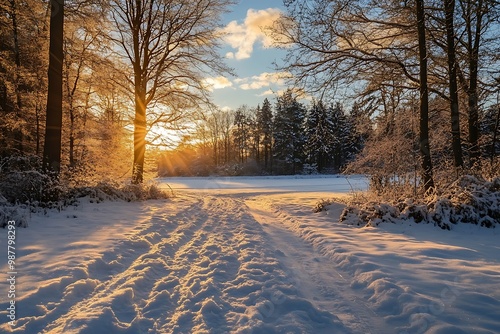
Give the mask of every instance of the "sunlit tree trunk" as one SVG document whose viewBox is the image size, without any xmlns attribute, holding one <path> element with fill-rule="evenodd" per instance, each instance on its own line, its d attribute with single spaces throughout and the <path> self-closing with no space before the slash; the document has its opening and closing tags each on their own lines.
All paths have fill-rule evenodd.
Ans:
<svg viewBox="0 0 500 334">
<path fill-rule="evenodd" d="M 209 71 L 220 74 L 228 71 L 216 50 L 221 36 L 219 28 L 218 19 L 232 2 L 231 0 L 201 0 L 197 1 L 181 0 L 114 0 L 110 2 L 112 19 L 116 29 L 110 37 L 122 51 L 121 56 L 129 61 L 133 69 L 131 75 L 125 79 L 133 90 L 135 104 L 134 127 L 134 140 L 133 183 L 141 183 L 143 179 L 147 132 L 153 125 L 174 126 L 182 118 L 201 104 L 207 102 L 206 88 L 202 81 Z"/>
<path fill-rule="evenodd" d="M 144 91 L 140 84 L 139 87 L 136 87 L 135 104 L 134 133 L 134 151 L 133 172 L 133 176 L 132 183 L 137 184 L 142 183 L 144 178 L 144 167 L 146 144 L 146 115 L 145 96 Z"/>
</svg>

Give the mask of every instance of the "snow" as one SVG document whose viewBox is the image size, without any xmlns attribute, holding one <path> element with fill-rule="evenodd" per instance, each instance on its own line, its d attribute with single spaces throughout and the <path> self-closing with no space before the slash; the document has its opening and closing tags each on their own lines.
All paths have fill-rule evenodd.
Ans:
<svg viewBox="0 0 500 334">
<path fill-rule="evenodd" d="M 166 189 L 169 187 L 173 189 L 193 190 L 197 192 L 212 192 L 225 193 L 234 192 L 241 193 L 258 191 L 259 192 L 327 192 L 344 194 L 353 191 L 362 191 L 367 189 L 368 181 L 365 177 L 357 175 L 351 176 L 335 175 L 337 176 L 319 175 L 296 175 L 294 176 L 258 176 L 250 177 L 246 176 L 226 177 L 179 177 L 163 178 L 159 179 Z"/>
<path fill-rule="evenodd" d="M 500 262 L 497 230 L 462 224 L 448 232 L 425 224 L 383 224 L 377 227 L 358 228 L 337 222 L 344 205 L 334 203 L 327 212 L 312 213 L 312 209 L 318 200 L 366 187 L 366 179 L 359 177 L 300 176 L 289 177 L 174 178 L 158 180 L 167 188 L 166 182 L 175 191 L 176 197 L 165 201 L 89 203 L 83 200 L 81 205 L 63 211 L 31 216 L 28 228 L 16 228 L 16 323 L 11 327 L 6 316 L 9 303 L 6 284 L 2 285 L 0 304 L 2 321 L 0 332 L 47 333 L 494 333 L 500 332 Z M 0 249 L 7 249 L 7 231 L 3 230 L 0 240 Z M 0 258 L 1 272 L 8 273 L 6 254 Z"/>
</svg>

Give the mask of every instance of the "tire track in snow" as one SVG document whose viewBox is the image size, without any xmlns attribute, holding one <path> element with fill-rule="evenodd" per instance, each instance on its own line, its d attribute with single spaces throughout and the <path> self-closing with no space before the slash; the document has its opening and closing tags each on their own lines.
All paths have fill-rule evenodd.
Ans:
<svg viewBox="0 0 500 334">
<path fill-rule="evenodd" d="M 340 272 L 334 267 L 335 263 L 313 248 L 314 246 L 290 229 L 282 217 L 276 214 L 268 204 L 259 200 L 252 199 L 245 202 L 255 219 L 261 223 L 271 242 L 276 248 L 276 252 L 281 255 L 282 260 L 288 267 L 295 278 L 297 287 L 307 296 L 312 296 L 316 305 L 337 315 L 347 328 L 351 329 L 353 333 L 386 333 L 389 328 L 383 321 L 350 286 L 350 282 L 346 279 L 345 274 Z"/>
<path fill-rule="evenodd" d="M 92 323 L 114 322 L 125 328 L 129 328 L 131 333 L 148 324 L 142 323 L 130 324 L 140 313 L 142 297 L 155 280 L 151 277 L 162 277 L 168 273 L 168 268 L 161 257 L 155 256 L 162 251 L 159 241 L 165 239 L 164 244 L 169 244 L 165 252 L 174 252 L 190 239 L 189 233 L 193 233 L 200 227 L 203 220 L 198 215 L 200 211 L 195 203 L 173 215 L 167 211 L 160 214 L 154 213 L 145 219 L 129 238 L 119 243 L 109 252 L 104 253 L 102 257 L 75 270 L 80 273 L 77 277 L 84 277 L 72 283 L 61 282 L 61 286 L 55 288 L 62 289 L 60 302 L 42 316 L 29 318 L 25 324 L 16 328 L 27 332 L 58 333 L 84 333 L 86 328 L 93 328 Z M 115 328 L 102 328 L 102 332 L 111 331 Z M 167 238 L 161 237 L 167 234 Z"/>
<path fill-rule="evenodd" d="M 214 278 L 214 268 L 210 267 L 213 262 L 220 258 L 223 253 L 224 236 L 220 235 L 217 230 L 218 221 L 214 220 L 213 216 L 207 208 L 218 205 L 213 197 L 205 197 L 199 209 L 203 216 L 203 223 L 197 231 L 192 236 L 188 242 L 178 249 L 169 261 L 169 266 L 172 270 L 165 281 L 167 287 L 172 287 L 171 299 L 173 308 L 163 315 L 161 320 L 157 322 L 156 327 L 157 331 L 170 333 L 181 332 L 186 328 L 190 328 L 195 332 L 208 331 L 211 326 L 219 327 L 222 333 L 227 330 L 227 324 L 221 308 L 224 302 L 221 298 L 220 293 Z M 231 261 L 231 257 L 227 255 L 226 260 Z M 202 317 L 198 311 L 202 311 Z"/>
<path fill-rule="evenodd" d="M 172 273 L 173 277 L 178 277 L 178 283 L 172 296 L 176 301 L 177 307 L 165 320 L 165 325 L 159 328 L 159 332 L 178 333 L 244 333 L 305 332 L 323 333 L 326 327 L 328 334 L 333 327 L 341 333 L 341 327 L 331 315 L 318 311 L 305 301 L 296 297 L 294 288 L 263 237 L 262 228 L 247 211 L 242 201 L 226 197 L 212 196 L 205 198 L 204 209 L 208 217 L 204 225 L 184 249 L 180 249 L 173 261 L 179 263 L 178 268 L 190 267 L 188 271 Z M 309 323 L 304 323 L 304 318 L 309 318 Z"/>
</svg>

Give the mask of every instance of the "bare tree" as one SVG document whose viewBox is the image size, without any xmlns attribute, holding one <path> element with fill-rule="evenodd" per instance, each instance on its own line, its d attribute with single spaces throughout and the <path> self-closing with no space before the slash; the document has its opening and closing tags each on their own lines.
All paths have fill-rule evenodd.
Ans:
<svg viewBox="0 0 500 334">
<path fill-rule="evenodd" d="M 424 0 L 416 0 L 416 11 L 418 34 L 419 55 L 420 75 L 420 129 L 419 133 L 420 145 L 420 151 L 422 162 L 422 175 L 424 183 L 424 188 L 427 193 L 434 188 L 433 173 L 433 169 L 430 151 L 429 136 L 429 100 L 427 74 L 427 52 L 425 26 L 425 19 Z"/>
<path fill-rule="evenodd" d="M 44 1 L 34 0 L 1 0 L 0 5 L 0 95 L 0 154 L 3 155 L 16 153 L 21 154 L 37 152 L 37 146 L 40 142 L 41 135 L 37 128 L 37 119 L 45 110 L 47 89 L 46 85 L 48 49 L 48 22 L 47 5 Z"/>
<path fill-rule="evenodd" d="M 97 55 L 99 46 L 102 41 L 102 35 L 93 20 L 90 24 L 86 24 L 85 20 L 80 20 L 74 16 L 66 20 L 66 24 L 64 44 L 64 87 L 67 116 L 69 117 L 69 126 L 67 127 L 69 132 L 69 166 L 73 168 L 76 164 L 76 149 L 78 133 L 78 126 L 80 125 L 82 116 L 86 113 L 85 106 L 88 103 L 89 95 L 93 93 L 91 81 L 89 77 L 97 75 L 91 73 L 97 70 L 97 64 L 101 62 L 100 56 Z"/>
<path fill-rule="evenodd" d="M 448 65 L 449 100 L 450 104 L 451 120 L 452 148 L 454 157 L 454 164 L 455 168 L 463 168 L 463 157 L 460 130 L 460 123 L 459 104 L 458 93 L 457 70 L 455 38 L 455 26 L 454 22 L 455 10 L 455 0 L 444 0 L 445 21 L 446 33 L 446 49 Z"/>
<path fill-rule="evenodd" d="M 425 191 L 433 188 L 432 166 L 429 139 L 429 109 L 428 105 L 429 89 L 427 82 L 427 51 L 425 35 L 425 12 L 422 0 L 417 0 L 416 3 L 395 1 L 375 2 L 310 0 L 306 1 L 291 0 L 286 2 L 288 13 L 275 26 L 272 33 L 277 41 L 286 45 L 289 51 L 285 60 L 287 64 L 284 69 L 295 74 L 296 82 L 314 92 L 336 91 L 340 84 L 349 85 L 354 82 L 373 82 L 374 77 L 379 86 L 388 85 L 397 92 L 401 89 L 420 90 L 420 148 L 422 168 L 421 172 Z"/>
<path fill-rule="evenodd" d="M 214 73 L 224 73 L 229 70 L 221 63 L 221 58 L 216 52 L 220 35 L 218 23 L 220 15 L 231 5 L 231 0 L 202 0 L 198 1 L 184 0 L 112 0 L 111 18 L 115 23 L 116 30 L 110 36 L 121 49 L 121 56 L 127 59 L 132 67 L 127 82 L 133 89 L 135 110 L 134 115 L 134 146 L 133 183 L 143 182 L 144 162 L 146 146 L 146 136 L 149 128 L 154 124 L 172 124 L 181 119 L 187 111 L 208 100 L 202 77 Z"/>
<path fill-rule="evenodd" d="M 458 0 L 458 9 L 460 22 L 456 36 L 458 41 L 457 46 L 457 51 L 459 59 L 458 64 L 458 76 L 460 84 L 467 95 L 468 123 L 468 139 L 470 147 L 469 152 L 471 165 L 477 163 L 480 155 L 479 97 L 484 90 L 484 84 L 481 82 L 480 77 L 487 77 L 484 72 L 484 66 L 490 62 L 492 57 L 498 54 L 498 28 L 497 24 L 500 14 L 497 0 Z"/>
<path fill-rule="evenodd" d="M 372 75 L 382 78 L 406 77 L 406 82 L 402 82 L 402 88 L 418 89 L 418 55 L 415 51 L 418 47 L 417 33 L 415 23 L 414 7 L 402 2 L 391 1 L 383 2 L 373 2 L 310 0 L 306 1 L 290 0 L 287 4 L 288 13 L 277 22 L 270 33 L 278 44 L 287 48 L 286 65 L 281 70 L 293 72 L 296 84 L 306 88 L 310 92 L 318 92 L 337 91 L 338 86 L 342 84 L 348 85 L 356 81 L 365 80 Z"/>
</svg>

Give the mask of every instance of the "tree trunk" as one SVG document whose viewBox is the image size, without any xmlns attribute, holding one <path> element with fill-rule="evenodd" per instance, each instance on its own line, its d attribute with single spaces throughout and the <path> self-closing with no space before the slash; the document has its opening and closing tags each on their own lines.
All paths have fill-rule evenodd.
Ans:
<svg viewBox="0 0 500 334">
<path fill-rule="evenodd" d="M 141 1 L 135 0 L 136 7 L 133 19 L 131 23 L 133 43 L 132 47 L 135 60 L 133 63 L 134 75 L 135 112 L 134 123 L 134 155 L 132 173 L 132 184 L 139 184 L 143 182 L 144 178 L 144 173 L 146 126 L 146 97 L 147 83 L 144 81 L 147 76 L 144 68 L 141 67 L 141 33 L 140 29 L 142 20 L 143 11 Z"/>
<path fill-rule="evenodd" d="M 260 134 L 257 134 L 256 137 L 256 143 L 255 141 L 256 149 L 255 155 L 256 157 L 256 162 L 259 167 L 261 166 L 260 151 Z"/>
<path fill-rule="evenodd" d="M 454 158 L 454 165 L 457 169 L 463 167 L 463 155 L 461 145 L 460 126 L 460 122 L 458 100 L 458 94 L 457 71 L 455 44 L 454 19 L 455 0 L 444 0 L 445 8 L 445 20 L 447 40 L 447 53 L 449 77 L 450 102 L 451 120 L 452 147 Z"/>
<path fill-rule="evenodd" d="M 63 37 L 64 15 L 64 0 L 51 0 L 50 37 L 49 52 L 48 88 L 45 137 L 43 158 L 44 168 L 53 171 L 58 174 L 60 170 L 61 160 L 61 141 L 62 119 L 63 83 L 62 76 L 63 64 Z"/>
<path fill-rule="evenodd" d="M 72 106 L 72 102 L 70 102 L 70 106 L 69 110 L 70 116 L 70 123 L 69 144 L 69 161 L 70 167 L 74 167 L 76 164 L 76 162 L 74 158 L 74 150 L 75 134 L 74 136 L 75 119 L 74 110 Z"/>
<path fill-rule="evenodd" d="M 479 162 L 480 152 L 480 146 L 479 141 L 480 133 L 478 109 L 478 80 L 479 52 L 481 35 L 484 12 L 484 8 L 485 6 L 483 0 L 478 0 L 476 6 L 476 11 L 475 15 L 476 21 L 475 32 L 473 38 L 472 26 L 472 22 L 467 23 L 468 44 L 469 62 L 469 71 L 470 73 L 468 95 L 468 107 L 469 111 L 468 116 L 469 142 L 470 146 L 470 158 L 471 166 Z"/>
<path fill-rule="evenodd" d="M 491 151 L 490 155 L 491 165 L 493 165 L 495 156 L 496 156 L 496 146 L 498 130 L 500 123 L 500 106 L 497 105 L 497 114 L 495 123 L 495 127 L 494 129 L 492 142 Z"/>
<path fill-rule="evenodd" d="M 473 64 L 470 69 L 471 70 L 470 89 L 468 95 L 468 107 L 469 111 L 468 116 L 469 141 L 470 145 L 470 158 L 471 166 L 478 163 L 480 155 L 479 137 L 480 135 L 479 122 L 478 107 L 477 84 L 477 59 L 474 66 Z"/>
<path fill-rule="evenodd" d="M 35 111 L 36 131 L 35 135 L 36 141 L 36 153 L 34 153 L 38 156 L 40 153 L 40 143 L 41 139 L 40 130 L 40 125 L 41 121 L 40 118 L 41 106 L 39 105 L 39 101 L 38 96 L 36 102 L 35 107 Z"/>
<path fill-rule="evenodd" d="M 424 0 L 416 0 L 416 9 L 419 47 L 420 81 L 420 134 L 419 138 L 420 142 L 420 149 L 424 190 L 428 192 L 432 191 L 434 187 L 433 174 L 433 169 L 430 151 L 429 134 L 429 129 L 428 125 L 429 119 L 428 90 L 427 67 L 427 54 L 425 30 L 425 21 Z"/>
<path fill-rule="evenodd" d="M 143 89 L 142 84 L 136 84 L 135 101 L 134 137 L 134 158 L 133 165 L 132 182 L 135 184 L 139 184 L 143 182 L 144 178 L 144 167 L 146 143 L 146 123 L 145 86 Z"/>
</svg>

